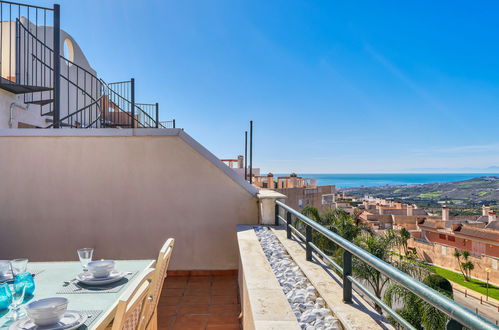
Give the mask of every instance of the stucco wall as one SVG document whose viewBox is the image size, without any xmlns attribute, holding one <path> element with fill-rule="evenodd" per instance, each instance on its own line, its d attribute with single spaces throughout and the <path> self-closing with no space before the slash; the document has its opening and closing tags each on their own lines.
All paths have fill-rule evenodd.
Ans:
<svg viewBox="0 0 499 330">
<path fill-rule="evenodd" d="M 315 190 L 312 188 L 284 188 L 277 189 L 275 190 L 287 196 L 286 203 L 287 205 L 296 210 L 299 210 L 308 205 L 316 208 L 320 210 L 328 209 L 331 205 L 322 205 L 322 195 L 329 194 L 333 194 L 337 191 L 334 185 L 325 185 L 317 187 L 317 192 L 312 192 Z M 302 207 L 300 207 L 299 200 L 302 200 Z M 309 192 L 307 195 L 304 190 L 308 190 Z"/>
<path fill-rule="evenodd" d="M 90 246 L 96 249 L 95 258 L 133 259 L 138 258 L 155 258 L 163 242 L 169 237 L 177 239 L 170 269 L 237 269 L 238 258 L 235 224 L 252 224 L 258 222 L 258 206 L 253 187 L 230 176 L 231 170 L 180 130 L 116 130 L 108 129 L 86 130 L 0 130 L 0 259 L 27 257 L 32 260 L 76 260 L 76 248 Z M 57 136 L 4 136 L 17 134 L 54 134 Z M 72 133 L 92 136 L 64 136 Z"/>
<path fill-rule="evenodd" d="M 418 240 L 410 239 L 408 243 L 408 246 L 416 249 L 419 257 L 424 260 L 431 263 L 460 272 L 459 265 L 456 258 L 453 255 L 456 248 L 447 244 L 431 243 L 424 243 Z M 468 259 L 473 262 L 475 268 L 471 273 L 472 276 L 485 280 L 487 275 L 486 270 L 487 268 L 491 269 L 490 275 L 490 281 L 494 283 L 499 283 L 498 258 L 486 256 L 477 257 L 472 255 Z M 464 249 L 457 249 L 461 251 Z"/>
</svg>

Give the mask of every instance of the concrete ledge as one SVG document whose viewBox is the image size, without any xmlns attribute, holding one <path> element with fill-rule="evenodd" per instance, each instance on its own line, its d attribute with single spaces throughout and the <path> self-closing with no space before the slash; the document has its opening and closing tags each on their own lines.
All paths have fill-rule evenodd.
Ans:
<svg viewBox="0 0 499 330">
<path fill-rule="evenodd" d="M 259 189 L 257 197 L 262 200 L 264 199 L 281 200 L 285 199 L 288 197 L 276 191 L 268 189 Z"/>
<path fill-rule="evenodd" d="M 239 283 L 241 303 L 241 307 L 243 315 L 243 329 L 291 329 L 296 330 L 300 329 L 298 322 L 285 296 L 283 291 L 274 274 L 257 238 L 252 226 L 237 226 L 237 234 L 240 258 L 239 269 Z"/>
<path fill-rule="evenodd" d="M 352 304 L 343 304 L 342 299 L 343 294 L 342 279 L 337 274 L 329 270 L 327 266 L 321 261 L 314 258 L 314 262 L 306 262 L 305 250 L 303 246 L 295 240 L 289 240 L 286 236 L 286 231 L 282 228 L 272 228 L 273 231 L 287 251 L 322 297 L 341 323 L 344 329 L 360 330 L 371 329 L 394 329 L 394 327 L 390 324 L 381 316 L 365 301 L 354 291 Z"/>
<path fill-rule="evenodd" d="M 60 128 L 58 129 L 0 129 L 0 137 L 7 137 L 5 136 L 13 137 L 17 136 L 22 137 L 30 136 L 45 137 L 66 136 L 64 137 L 75 136 L 108 136 L 106 137 L 115 136 L 178 136 L 183 130 L 179 128 L 168 128 L 164 129 L 148 128 L 123 129 L 111 128 L 90 128 L 86 129 L 64 128 Z"/>
</svg>

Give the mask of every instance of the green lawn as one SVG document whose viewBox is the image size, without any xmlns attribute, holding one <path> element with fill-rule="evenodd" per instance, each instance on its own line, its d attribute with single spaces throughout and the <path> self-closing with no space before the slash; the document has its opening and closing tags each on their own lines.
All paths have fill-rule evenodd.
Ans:
<svg viewBox="0 0 499 330">
<path fill-rule="evenodd" d="M 432 199 L 438 197 L 443 193 L 439 191 L 437 191 L 435 192 L 422 193 L 418 195 L 419 198 L 428 199 Z"/>
<path fill-rule="evenodd" d="M 484 295 L 486 294 L 486 282 L 480 281 L 472 278 L 470 282 L 465 281 L 463 275 L 459 273 L 442 268 L 436 266 L 432 266 L 437 274 L 442 276 L 446 278 L 451 281 L 455 282 L 461 285 Z M 489 296 L 499 300 L 499 287 L 493 286 L 489 284 Z"/>
</svg>

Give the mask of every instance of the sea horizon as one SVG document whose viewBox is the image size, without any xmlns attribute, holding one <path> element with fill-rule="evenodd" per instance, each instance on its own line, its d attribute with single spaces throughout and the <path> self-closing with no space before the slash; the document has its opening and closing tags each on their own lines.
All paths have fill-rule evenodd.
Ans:
<svg viewBox="0 0 499 330">
<path fill-rule="evenodd" d="M 299 176 L 307 178 L 317 178 L 317 185 L 335 185 L 339 188 L 368 187 L 392 185 L 407 185 L 433 183 L 446 182 L 462 181 L 485 176 L 499 176 L 499 173 L 351 173 L 331 174 L 323 173 L 297 173 Z M 287 176 L 290 174 L 275 174 L 275 176 Z"/>
</svg>

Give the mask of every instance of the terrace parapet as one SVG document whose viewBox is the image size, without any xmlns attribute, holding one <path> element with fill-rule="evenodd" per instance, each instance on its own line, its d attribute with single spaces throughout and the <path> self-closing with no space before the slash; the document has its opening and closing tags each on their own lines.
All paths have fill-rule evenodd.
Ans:
<svg viewBox="0 0 499 330">
<path fill-rule="evenodd" d="M 259 202 L 259 213 L 260 219 L 259 223 L 264 224 L 271 225 L 275 223 L 275 215 L 276 201 L 284 202 L 287 197 L 280 193 L 273 190 L 265 189 L 260 189 L 257 195 Z"/>
</svg>

